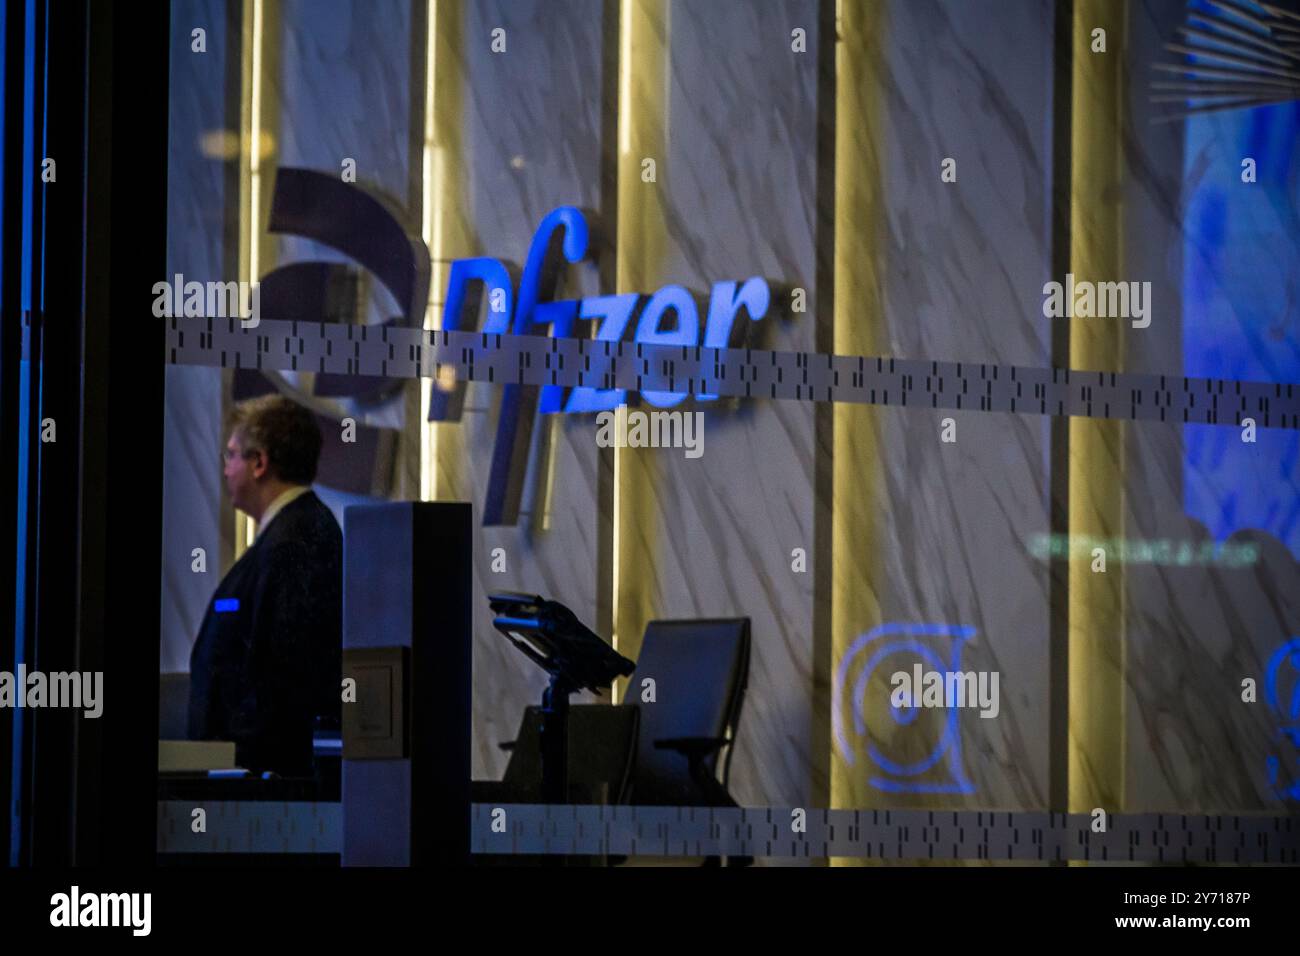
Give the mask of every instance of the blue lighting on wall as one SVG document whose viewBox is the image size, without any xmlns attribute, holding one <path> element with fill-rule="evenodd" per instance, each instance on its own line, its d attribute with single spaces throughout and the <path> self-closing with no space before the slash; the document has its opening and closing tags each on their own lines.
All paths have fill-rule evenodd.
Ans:
<svg viewBox="0 0 1300 956">
<path fill-rule="evenodd" d="M 1267 755 L 1268 784 L 1277 796 L 1285 800 L 1300 800 L 1300 637 L 1293 637 L 1274 652 L 1266 668 L 1265 685 L 1265 698 L 1279 722 L 1276 743 L 1278 753 Z"/>
<path fill-rule="evenodd" d="M 1186 374 L 1291 383 L 1300 383 L 1300 158 L 1300 102 L 1194 117 L 1187 121 L 1185 164 L 1186 201 L 1183 279 L 1183 355 Z M 1236 427 L 1189 425 L 1185 426 L 1184 503 L 1188 515 L 1205 524 L 1217 542 L 1242 529 L 1260 529 L 1278 538 L 1300 558 L 1300 433 L 1259 428 L 1254 444 L 1243 442 Z M 1243 182 L 1241 162 L 1248 157 L 1256 161 L 1256 182 Z"/>
</svg>

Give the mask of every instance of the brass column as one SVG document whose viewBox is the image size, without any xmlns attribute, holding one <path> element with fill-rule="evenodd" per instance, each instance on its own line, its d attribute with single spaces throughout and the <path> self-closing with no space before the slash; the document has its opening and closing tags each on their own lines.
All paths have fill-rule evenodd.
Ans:
<svg viewBox="0 0 1300 956">
<path fill-rule="evenodd" d="M 1126 85 L 1124 71 L 1125 5 L 1121 0 L 1076 0 L 1074 18 L 1071 208 L 1071 269 L 1077 281 L 1121 281 L 1123 275 L 1121 182 L 1124 168 L 1121 148 Z M 1125 721 L 1124 716 L 1124 569 L 1114 553 L 1106 553 L 1105 572 L 1093 571 L 1091 548 L 1077 556 L 1069 558 L 1069 737 L 1068 788 L 1070 812 L 1084 813 L 1100 807 L 1109 815 L 1121 809 L 1124 796 Z M 1069 430 L 1069 533 L 1072 546 L 1083 536 L 1110 541 L 1123 536 L 1123 427 L 1122 422 L 1073 418 Z M 1122 369 L 1125 320 L 1113 318 L 1074 318 L 1070 327 L 1070 365 L 1076 369 L 1114 371 Z M 1093 30 L 1105 29 L 1106 52 L 1093 52 Z"/>
<path fill-rule="evenodd" d="M 883 310 L 884 244 L 881 235 L 884 220 L 883 101 L 880 71 L 884 68 L 881 38 L 886 17 L 880 3 L 844 2 L 838 8 L 839 34 L 836 58 L 834 260 L 834 353 L 877 356 L 888 352 L 887 324 Z M 881 554 L 884 535 L 883 419 L 878 408 L 838 402 L 833 406 L 832 559 L 829 569 L 816 569 L 831 576 L 831 670 L 835 669 L 857 636 L 882 622 L 880 599 L 885 583 Z M 868 787 L 863 749 L 853 767 L 846 763 L 831 740 L 831 807 L 862 808 L 881 805 L 881 795 Z M 849 720 L 851 681 L 839 702 L 844 720 Z M 868 696 L 887 695 L 888 688 L 873 687 Z"/>
<path fill-rule="evenodd" d="M 425 329 L 441 329 L 450 260 L 475 254 L 464 202 L 463 101 L 466 66 L 461 52 L 464 42 L 464 0 L 429 0 L 426 25 L 427 30 L 423 168 L 422 237 L 431 255 L 430 302 L 424 325 Z M 421 380 L 421 500 L 472 500 L 466 469 L 467 456 L 466 422 L 426 422 L 432 389 L 454 386 L 454 375 L 440 383 L 428 378 Z M 470 383 L 469 390 L 486 387 Z"/>
<path fill-rule="evenodd" d="M 616 292 L 644 292 L 658 286 L 663 262 L 666 232 L 663 191 L 666 187 L 667 147 L 669 6 L 667 0 L 624 0 L 620 3 L 616 258 Z M 613 602 L 614 648 L 634 661 L 638 655 L 645 625 L 654 615 L 657 604 L 658 522 L 655 492 L 659 471 L 653 448 L 614 448 Z M 654 160 L 654 182 L 648 182 L 647 160 Z"/>
<path fill-rule="evenodd" d="M 238 279 L 252 283 L 275 269 L 279 239 L 270 235 L 267 229 L 274 176 L 278 161 L 281 83 L 280 72 L 282 33 L 279 3 L 272 0 L 243 0 L 241 12 L 241 87 L 240 94 Z M 254 535 L 255 523 L 251 517 L 234 509 L 223 495 L 222 516 L 233 521 L 232 562 L 243 555 Z M 223 418 L 232 403 L 233 370 L 223 372 Z M 222 449 L 229 436 L 221 435 Z"/>
</svg>

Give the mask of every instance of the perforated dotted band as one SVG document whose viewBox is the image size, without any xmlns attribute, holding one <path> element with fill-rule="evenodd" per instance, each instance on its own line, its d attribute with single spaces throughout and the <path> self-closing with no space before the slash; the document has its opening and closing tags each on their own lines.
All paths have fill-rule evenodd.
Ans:
<svg viewBox="0 0 1300 956">
<path fill-rule="evenodd" d="M 449 369 L 457 381 L 655 391 L 783 400 L 840 402 L 901 407 L 1206 424 L 1240 425 L 1249 417 L 1261 428 L 1300 429 L 1300 387 L 1292 384 L 909 359 L 608 342 L 590 340 L 264 320 L 245 330 L 238 319 L 167 318 L 166 362 L 173 364 L 445 380 Z"/>
<path fill-rule="evenodd" d="M 1272 815 L 1106 814 L 1103 833 L 1094 830 L 1100 819 L 1091 814 L 1021 812 L 765 808 L 707 808 L 630 806 L 473 804 L 470 849 L 477 854 L 543 854 L 639 856 L 737 856 L 799 858 L 847 857 L 908 860 L 942 859 L 1180 863 L 1300 863 L 1300 818 Z M 158 851 L 175 853 L 340 852 L 343 838 L 340 803 L 221 801 L 159 801 Z M 207 830 L 196 834 L 189 823 L 195 807 L 206 809 Z"/>
<path fill-rule="evenodd" d="M 704 808 L 475 804 L 472 825 L 472 850 L 477 853 L 661 856 L 844 857 L 907 860 L 950 859 L 1180 863 L 1300 863 L 1300 820 L 1285 816 L 1132 814 L 1106 815 L 1104 833 L 1094 830 L 1100 819 L 1090 814 L 1023 812 L 761 808 Z"/>
</svg>

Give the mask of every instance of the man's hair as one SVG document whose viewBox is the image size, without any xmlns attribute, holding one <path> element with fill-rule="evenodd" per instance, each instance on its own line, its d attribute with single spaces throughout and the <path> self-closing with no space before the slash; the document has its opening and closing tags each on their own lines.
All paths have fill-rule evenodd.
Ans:
<svg viewBox="0 0 1300 956">
<path fill-rule="evenodd" d="M 237 434 L 245 451 L 260 450 L 266 454 L 273 474 L 283 481 L 298 484 L 311 484 L 315 479 L 322 443 L 321 432 L 312 412 L 282 394 L 271 394 L 239 402 L 232 406 L 227 416 L 226 434 Z"/>
</svg>

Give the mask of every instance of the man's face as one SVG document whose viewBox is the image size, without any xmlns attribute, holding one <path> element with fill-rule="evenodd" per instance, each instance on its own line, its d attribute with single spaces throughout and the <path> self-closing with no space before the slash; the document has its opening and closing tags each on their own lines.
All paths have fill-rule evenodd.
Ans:
<svg viewBox="0 0 1300 956">
<path fill-rule="evenodd" d="M 248 512 L 255 499 L 255 490 L 258 480 L 266 471 L 265 456 L 258 450 L 248 451 L 243 446 L 237 431 L 230 436 L 224 454 L 224 475 L 225 483 L 233 505 L 238 509 Z"/>
</svg>

